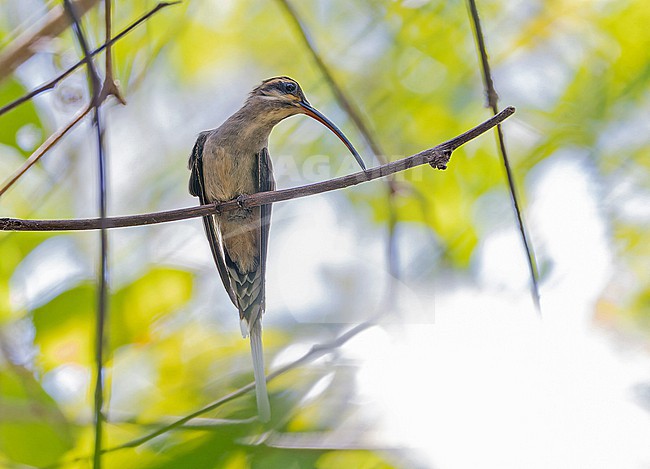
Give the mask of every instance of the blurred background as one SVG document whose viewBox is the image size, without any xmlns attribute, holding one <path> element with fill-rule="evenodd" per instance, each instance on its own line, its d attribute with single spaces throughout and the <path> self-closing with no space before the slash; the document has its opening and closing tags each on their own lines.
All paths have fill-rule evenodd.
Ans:
<svg viewBox="0 0 650 469">
<path fill-rule="evenodd" d="M 264 342 L 270 372 L 371 318 L 377 322 L 341 346 L 276 378 L 269 386 L 274 417 L 269 429 L 242 419 L 256 415 L 251 392 L 203 416 L 195 424 L 104 456 L 107 467 L 136 468 L 288 467 L 543 468 L 553 467 L 634 468 L 650 465 L 650 119 L 650 6 L 643 0 L 478 1 L 500 105 L 518 109 L 503 127 L 540 272 L 542 319 L 538 317 L 529 291 L 530 277 L 493 132 L 456 150 L 446 172 L 423 166 L 396 175 L 396 194 L 389 203 L 385 180 L 274 205 L 269 254 Z M 362 117 L 383 158 L 398 159 L 445 141 L 488 118 L 478 58 L 465 3 L 415 0 L 330 0 L 286 1 L 187 1 L 161 10 L 114 46 L 115 71 L 128 105 L 111 100 L 102 108 L 109 165 L 109 215 L 137 214 L 197 205 L 188 192 L 187 159 L 199 131 L 218 127 L 264 78 L 284 74 L 298 80 L 311 103 L 340 126 L 371 166 L 379 164 L 367 140 L 337 98 L 296 25 L 299 18 L 319 58 Z M 124 444 L 205 406 L 253 380 L 248 342 L 241 339 L 237 315 L 223 290 L 198 218 L 173 223 L 110 230 L 110 313 L 107 348 L 107 447 Z M 93 353 L 99 236 L 96 232 L 16 233 L 0 233 L 0 467 L 88 467 L 92 444 Z M 86 118 L 0 199 L 0 216 L 36 219 L 97 217 L 97 157 L 91 121 Z M 51 90 L 0 117 L 0 176 L 4 180 L 51 134 L 69 122 L 89 101 L 86 73 L 82 67 Z M 269 142 L 279 188 L 287 188 L 357 171 L 341 142 L 316 121 L 296 116 L 277 126 Z M 36 42 L 18 66 L 0 68 L 0 105 L 6 104 L 66 70 L 82 56 L 71 29 Z M 0 56 L 60 8 L 60 1 L 0 0 Z M 114 35 L 157 5 L 153 0 L 114 3 Z M 85 1 L 89 8 L 82 21 L 93 48 L 104 42 L 103 2 Z"/>
</svg>

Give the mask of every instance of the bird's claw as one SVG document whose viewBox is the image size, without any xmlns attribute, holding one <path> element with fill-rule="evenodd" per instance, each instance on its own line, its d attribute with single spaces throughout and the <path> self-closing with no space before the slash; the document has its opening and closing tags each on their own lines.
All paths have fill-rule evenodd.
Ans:
<svg viewBox="0 0 650 469">
<path fill-rule="evenodd" d="M 244 205 L 245 199 L 245 195 L 241 194 L 235 200 L 240 209 L 246 209 L 246 207 Z"/>
<path fill-rule="evenodd" d="M 252 209 L 245 206 L 246 194 L 242 194 L 231 200 L 233 200 L 237 205 L 238 209 L 230 211 L 228 214 L 228 219 L 233 220 L 241 220 L 246 219 L 250 216 Z"/>
</svg>

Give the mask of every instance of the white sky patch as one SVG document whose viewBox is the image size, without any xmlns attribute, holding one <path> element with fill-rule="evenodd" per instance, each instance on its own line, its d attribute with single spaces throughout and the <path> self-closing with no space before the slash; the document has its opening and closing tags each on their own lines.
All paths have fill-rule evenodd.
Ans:
<svg viewBox="0 0 650 469">
<path fill-rule="evenodd" d="M 11 279 L 11 299 L 14 310 L 31 309 L 46 303 L 59 294 L 68 289 L 82 278 L 90 278 L 90 274 L 72 238 L 65 236 L 57 236 L 46 240 L 33 249 L 19 265 L 14 272 Z"/>
<path fill-rule="evenodd" d="M 273 249 L 269 250 L 267 281 L 268 290 L 275 293 L 268 295 L 268 310 L 278 310 L 284 307 L 297 311 L 314 309 L 327 299 L 327 288 L 320 280 L 317 267 L 325 262 L 342 262 L 343 258 L 337 258 L 338 250 L 331 251 L 328 247 L 330 236 L 337 236 L 336 232 L 330 232 L 328 236 L 320 229 L 324 222 L 333 218 L 332 208 L 322 199 L 314 198 L 309 200 L 309 208 L 299 201 L 293 206 L 290 219 L 286 218 L 288 212 L 272 214 L 274 225 L 284 224 L 290 228 L 277 237 L 272 236 Z"/>
<path fill-rule="evenodd" d="M 523 291 L 530 283 L 530 276 L 526 256 L 518 229 L 514 225 L 513 218 L 513 226 L 506 230 L 500 230 L 490 235 L 480 246 L 478 255 L 479 259 L 478 275 L 482 284 L 488 287 L 499 287 L 515 291 Z"/>
<path fill-rule="evenodd" d="M 91 380 L 91 375 L 88 369 L 82 365 L 74 364 L 66 364 L 56 368 L 43 376 L 43 387 L 58 403 L 66 407 L 67 411 L 73 411 L 86 415 L 90 412 L 90 408 L 85 406 L 87 395 Z"/>
<path fill-rule="evenodd" d="M 375 236 L 365 239 L 366 234 L 360 234 L 354 219 L 343 209 L 337 206 L 337 197 L 316 197 L 293 201 L 290 208 L 274 211 L 267 271 L 267 311 L 289 311 L 299 321 L 338 322 L 342 318 L 332 316 L 342 306 L 336 302 L 343 298 L 333 294 L 332 281 L 340 282 L 350 293 L 344 297 L 348 302 L 345 309 L 359 312 L 363 316 L 373 313 L 381 298 L 374 292 L 385 283 L 385 268 L 383 256 L 383 240 Z M 356 323 L 357 316 L 346 319 Z"/>
<path fill-rule="evenodd" d="M 138 415 L 144 400 L 151 399 L 151 388 L 156 386 L 157 375 L 154 363 L 149 355 L 136 347 L 123 347 L 115 353 L 114 358 L 113 377 L 110 396 L 110 410 L 123 414 Z"/>
<path fill-rule="evenodd" d="M 540 252 L 552 261 L 552 269 L 542 285 L 543 320 L 537 319 L 533 310 L 519 251 L 510 233 L 499 232 L 480 247 L 480 277 L 485 281 L 480 288 L 471 286 L 441 291 L 435 297 L 436 323 L 375 328 L 350 342 L 343 350 L 363 363 L 358 376 L 359 389 L 373 418 L 380 417 L 380 439 L 386 443 L 415 449 L 430 466 L 447 468 L 518 468 L 583 467 L 595 468 L 642 467 L 650 461 L 650 418 L 633 400 L 633 386 L 647 381 L 648 355 L 636 350 L 614 350 L 612 339 L 593 325 L 593 304 L 613 270 L 606 228 L 598 212 L 597 187 L 581 157 L 549 159 L 534 184 L 530 217 Z"/>
</svg>

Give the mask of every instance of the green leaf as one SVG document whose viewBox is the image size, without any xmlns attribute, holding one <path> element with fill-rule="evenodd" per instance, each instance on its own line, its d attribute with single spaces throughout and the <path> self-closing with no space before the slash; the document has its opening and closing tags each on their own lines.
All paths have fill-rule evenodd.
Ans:
<svg viewBox="0 0 650 469">
<path fill-rule="evenodd" d="M 6 114 L 0 117 L 0 144 L 4 144 L 15 148 L 27 157 L 45 138 L 43 127 L 34 105 L 31 100 L 13 109 Z M 28 92 L 16 79 L 6 81 L 0 85 L 0 106 L 4 106 Z M 22 129 L 33 134 L 33 140 L 28 147 L 22 148 L 18 145 L 17 137 L 18 133 Z"/>
<path fill-rule="evenodd" d="M 33 312 L 33 321 L 35 329 L 35 344 L 41 349 L 38 358 L 40 363 L 47 371 L 65 363 L 75 363 L 88 366 L 92 363 L 96 301 L 95 285 L 89 284 L 83 284 L 59 295 L 43 306 L 36 308 Z"/>
<path fill-rule="evenodd" d="M 352 450 L 348 451 L 340 451 L 332 451 L 328 452 L 319 458 L 315 466 L 318 469 L 329 469 L 351 467 L 358 469 L 389 469 L 395 467 L 389 464 L 377 454 L 369 451 Z"/>
<path fill-rule="evenodd" d="M 110 323 L 111 327 L 109 337 L 113 349 L 129 343 L 147 343 L 150 339 L 151 325 L 158 319 L 164 315 L 173 312 L 190 300 L 192 293 L 193 275 L 187 272 L 168 268 L 154 268 L 137 280 L 115 293 L 110 300 Z"/>
<path fill-rule="evenodd" d="M 191 298 L 192 288 L 192 275 L 186 272 L 172 269 L 157 268 L 148 272 L 144 276 L 120 290 L 109 298 L 109 328 L 107 332 L 111 350 L 126 344 L 147 342 L 150 338 L 151 325 L 162 315 L 172 312 L 184 304 Z M 61 294 L 48 303 L 34 310 L 33 319 L 36 331 L 35 342 L 40 349 L 39 359 L 43 367 L 48 370 L 65 363 L 71 362 L 84 365 L 92 365 L 97 302 L 96 286 L 92 284 L 83 284 Z"/>
<path fill-rule="evenodd" d="M 14 367 L 0 371 L 0 452 L 13 462 L 41 467 L 55 462 L 73 446 L 70 426 L 52 398 L 42 389 L 40 385 L 28 371 L 19 367 Z"/>
<path fill-rule="evenodd" d="M 43 233 L 5 233 L 0 238 L 0 324 L 8 321 L 12 319 L 16 316 L 16 311 L 12 310 L 10 298 L 10 283 L 13 272 L 23 259 L 37 246 L 51 235 Z"/>
</svg>

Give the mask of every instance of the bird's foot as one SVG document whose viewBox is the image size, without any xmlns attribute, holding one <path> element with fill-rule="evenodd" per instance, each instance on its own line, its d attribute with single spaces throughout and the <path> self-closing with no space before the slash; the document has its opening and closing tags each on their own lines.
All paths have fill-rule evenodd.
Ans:
<svg viewBox="0 0 650 469">
<path fill-rule="evenodd" d="M 241 193 L 235 200 L 240 209 L 245 210 L 247 210 L 247 206 L 246 208 L 244 204 L 246 195 L 242 194 Z"/>
<path fill-rule="evenodd" d="M 228 216 L 229 219 L 245 219 L 249 217 L 252 211 L 252 209 L 245 206 L 245 200 L 246 194 L 242 194 L 234 199 L 237 204 L 239 208 L 230 212 Z"/>
</svg>

